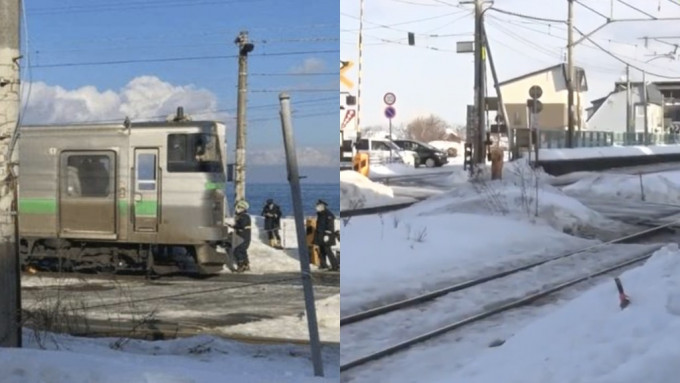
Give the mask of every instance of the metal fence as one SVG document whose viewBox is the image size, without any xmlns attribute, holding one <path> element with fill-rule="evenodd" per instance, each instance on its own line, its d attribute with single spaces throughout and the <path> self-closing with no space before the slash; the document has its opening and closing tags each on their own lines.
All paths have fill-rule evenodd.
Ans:
<svg viewBox="0 0 680 383">
<path fill-rule="evenodd" d="M 574 133 L 574 148 L 591 147 L 624 146 L 649 145 L 661 145 L 680 144 L 680 133 L 665 134 L 649 133 L 645 135 L 644 133 L 620 133 L 600 131 L 578 131 Z M 567 132 L 559 130 L 547 130 L 538 132 L 538 143 L 540 148 L 550 149 L 551 148 L 567 148 Z M 518 150 L 522 148 L 528 148 L 530 140 L 528 129 L 515 129 L 512 134 L 513 138 L 512 143 Z M 536 141 L 536 133 L 532 133 L 531 141 Z"/>
</svg>

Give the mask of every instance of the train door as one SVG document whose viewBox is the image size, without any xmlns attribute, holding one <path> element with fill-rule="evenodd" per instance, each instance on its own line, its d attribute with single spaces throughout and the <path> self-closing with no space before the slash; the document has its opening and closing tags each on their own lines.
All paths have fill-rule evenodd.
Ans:
<svg viewBox="0 0 680 383">
<path fill-rule="evenodd" d="M 158 228 L 159 202 L 159 180 L 158 149 L 135 149 L 135 153 L 134 174 L 135 178 L 134 189 L 134 207 L 133 212 L 134 226 L 134 230 L 140 232 L 157 232 Z"/>
<path fill-rule="evenodd" d="M 59 216 L 60 236 L 69 237 L 116 238 L 116 195 L 115 191 L 116 161 L 115 151 L 63 151 L 60 156 L 60 185 Z"/>
</svg>

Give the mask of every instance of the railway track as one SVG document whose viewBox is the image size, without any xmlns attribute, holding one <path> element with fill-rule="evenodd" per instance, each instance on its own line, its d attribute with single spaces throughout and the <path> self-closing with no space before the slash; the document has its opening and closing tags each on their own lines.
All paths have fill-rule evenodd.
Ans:
<svg viewBox="0 0 680 383">
<path fill-rule="evenodd" d="M 261 283 L 280 284 L 288 284 L 293 285 L 301 283 L 301 276 L 299 272 L 278 272 L 267 274 L 239 274 L 229 273 L 210 276 L 202 276 L 198 277 L 184 274 L 169 275 L 153 280 L 158 283 L 178 281 L 215 282 Z M 36 274 L 24 273 L 24 275 L 31 276 L 39 276 L 51 278 L 75 278 L 84 280 L 129 281 L 147 281 L 145 274 L 111 274 L 103 273 L 99 274 L 72 272 L 64 273 L 48 271 L 44 271 Z M 336 272 L 314 271 L 311 274 L 314 285 L 331 286 L 339 286 L 340 280 L 340 274 Z"/>
<path fill-rule="evenodd" d="M 374 207 L 349 210 L 341 210 L 340 215 L 341 218 L 348 218 L 356 216 L 369 215 L 381 214 L 399 210 L 406 208 L 420 201 L 417 201 L 403 203 Z"/>
<path fill-rule="evenodd" d="M 126 339 L 155 340 L 165 340 L 183 338 L 201 335 L 209 335 L 245 343 L 258 344 L 288 344 L 309 345 L 309 339 L 301 339 L 277 337 L 267 337 L 217 332 L 213 331 L 209 328 L 191 323 L 162 321 L 158 320 L 146 321 L 118 321 L 77 318 L 61 318 L 68 324 L 67 328 L 59 329 L 53 329 L 73 336 L 94 337 L 106 337 Z M 339 346 L 338 342 L 321 341 L 324 346 Z M 33 328 L 29 322 L 26 327 Z M 43 330 L 32 329 L 38 333 Z"/>
<path fill-rule="evenodd" d="M 418 336 L 414 336 L 406 340 L 355 359 L 341 365 L 341 371 L 346 371 L 364 364 L 381 359 L 409 348 L 414 345 L 501 313 L 523 306 L 572 286 L 590 279 L 643 261 L 650 257 L 658 247 L 641 255 L 620 261 L 613 265 L 604 266 L 590 273 L 557 283 L 515 299 L 494 304 L 490 308 L 455 321 Z M 341 318 L 341 326 L 347 326 L 363 321 L 403 310 L 410 309 L 454 292 L 459 292 L 494 281 L 499 281 L 514 274 L 530 270 L 542 265 L 547 265 L 571 257 L 611 245 L 643 239 L 677 226 L 680 221 L 661 225 L 600 244 L 532 263 L 493 274 L 459 283 L 421 295 L 354 314 Z"/>
</svg>

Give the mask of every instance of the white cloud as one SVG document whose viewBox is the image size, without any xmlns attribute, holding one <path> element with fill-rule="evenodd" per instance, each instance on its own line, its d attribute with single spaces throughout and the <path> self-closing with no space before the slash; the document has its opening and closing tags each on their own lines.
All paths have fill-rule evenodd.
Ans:
<svg viewBox="0 0 680 383">
<path fill-rule="evenodd" d="M 24 124 L 37 124 L 123 120 L 126 116 L 135 121 L 157 119 L 174 114 L 178 106 L 183 106 L 186 114 L 196 113 L 196 119 L 207 119 L 228 120 L 227 114 L 214 112 L 217 108 L 217 97 L 211 92 L 205 89 L 199 89 L 192 85 L 183 86 L 173 85 L 154 76 L 140 76 L 132 80 L 118 91 L 108 90 L 100 91 L 91 85 L 71 90 L 55 85 L 49 85 L 39 81 L 30 85 L 30 95 L 28 99 L 28 106 L 23 120 Z M 29 94 L 25 90 L 24 101 Z M 25 85 L 24 90 L 29 88 Z"/>
<path fill-rule="evenodd" d="M 292 73 L 297 73 L 301 74 L 306 73 L 317 73 L 322 71 L 326 68 L 325 62 L 321 59 L 312 57 L 304 60 L 302 64 L 293 67 L 291 70 Z"/>
</svg>

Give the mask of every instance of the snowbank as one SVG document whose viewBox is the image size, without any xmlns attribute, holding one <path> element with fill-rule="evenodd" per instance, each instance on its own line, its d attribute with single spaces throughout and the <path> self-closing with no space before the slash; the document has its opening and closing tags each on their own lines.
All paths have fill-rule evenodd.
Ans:
<svg viewBox="0 0 680 383">
<path fill-rule="evenodd" d="M 300 346 L 268 346 L 243 344 L 212 337 L 202 336 L 178 340 L 153 342 L 130 340 L 122 342 L 118 339 L 90 339 L 48 334 L 38 342 L 31 332 L 25 331 L 25 349 L 0 349 L 0 382 L 43 383 L 116 383 L 120 382 L 141 383 L 206 383 L 232 381 L 245 383 L 256 382 L 337 382 L 339 378 L 338 348 L 325 348 L 324 359 L 326 378 L 317 378 L 313 376 L 308 347 Z"/>
<path fill-rule="evenodd" d="M 502 181 L 464 182 L 461 174 L 456 173 L 449 178 L 455 185 L 449 190 L 405 209 L 380 217 L 355 217 L 342 229 L 345 236 L 352 239 L 344 245 L 349 246 L 343 261 L 350 273 L 341 273 L 342 313 L 348 312 L 411 295 L 417 291 L 430 290 L 459 278 L 467 279 L 543 257 L 552 257 L 561 250 L 579 248 L 590 242 L 570 235 L 613 234 L 629 228 L 603 216 L 548 184 L 549 176 L 532 170 L 525 163 L 517 162 L 509 165 Z M 536 178 L 539 184 L 538 213 L 536 217 L 535 190 Z"/>
<path fill-rule="evenodd" d="M 659 145 L 657 146 L 620 146 L 604 147 L 580 148 L 544 149 L 539 149 L 539 160 L 543 161 L 554 160 L 560 160 L 581 159 L 607 157 L 627 157 L 651 155 L 676 154 L 680 154 L 680 145 Z"/>
<path fill-rule="evenodd" d="M 452 185 L 452 189 L 413 206 L 404 212 L 404 214 L 423 216 L 445 214 L 454 212 L 501 215 L 548 225 L 557 230 L 570 233 L 590 232 L 594 229 L 605 227 L 617 227 L 615 223 L 549 184 L 553 178 L 539 170 L 534 170 L 524 161 L 515 161 L 507 165 L 503 174 L 503 180 L 489 181 L 487 173 L 480 176 L 484 181 L 467 181 L 465 172 L 455 172 L 448 178 Z M 538 195 L 536 188 L 538 181 Z"/>
<path fill-rule="evenodd" d="M 247 323 L 218 329 L 226 334 L 237 334 L 250 335 L 262 337 L 279 337 L 289 339 L 309 339 L 307 323 L 307 317 L 305 312 L 302 312 L 297 315 L 291 316 L 284 316 L 276 318 Z M 321 341 L 332 342 L 340 342 L 339 322 L 340 306 L 340 295 L 337 294 L 316 302 L 316 312 Z"/>
<path fill-rule="evenodd" d="M 394 176 L 418 174 L 419 170 L 415 167 L 402 164 L 394 163 L 396 164 L 371 164 L 369 168 L 369 177 L 375 177 Z"/>
<path fill-rule="evenodd" d="M 421 292 L 450 284 L 456 280 L 465 280 L 541 258 L 554 256 L 558 251 L 583 247 L 594 242 L 563 234 L 549 227 L 524 222 L 508 217 L 454 213 L 423 216 L 415 213 L 409 208 L 401 212 L 379 216 L 354 217 L 342 229 L 344 237 L 353 239 L 344 243 L 347 249 L 343 258 L 343 269 L 352 271 L 341 273 L 342 315 Z"/>
<path fill-rule="evenodd" d="M 637 175 L 617 174 L 597 174 L 591 175 L 563 188 L 564 192 L 571 195 L 578 196 L 609 198 L 616 198 L 641 201 L 644 192 L 645 201 L 650 202 L 674 204 L 680 204 L 680 173 L 676 172 L 669 173 L 657 173 Z"/>
<path fill-rule="evenodd" d="M 603 383 L 676 382 L 680 373 L 680 345 L 674 335 L 680 333 L 680 252 L 677 245 L 671 245 L 656 252 L 644 266 L 625 272 L 621 278 L 626 292 L 631 298 L 631 305 L 622 311 L 618 305 L 618 296 L 613 282 L 603 283 L 548 315 L 533 322 L 497 348 L 490 348 L 482 356 L 454 374 L 442 374 L 442 380 L 429 380 L 435 382 L 457 381 L 469 383 L 495 382 L 518 383 Z"/>
<path fill-rule="evenodd" d="M 355 171 L 340 171 L 341 210 L 350 210 L 385 205 L 393 203 L 394 195 L 391 188 L 382 184 L 373 182 L 361 174 Z"/>
</svg>

